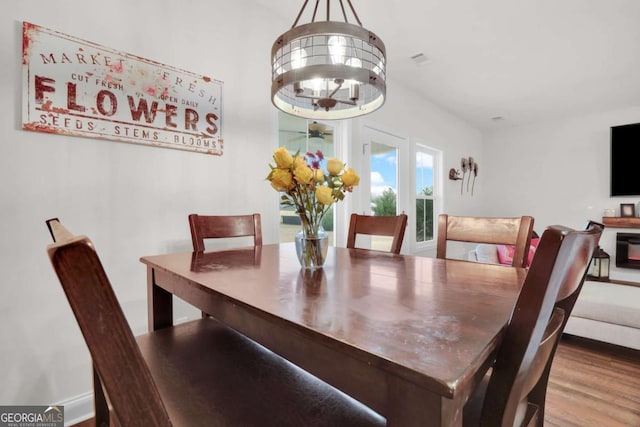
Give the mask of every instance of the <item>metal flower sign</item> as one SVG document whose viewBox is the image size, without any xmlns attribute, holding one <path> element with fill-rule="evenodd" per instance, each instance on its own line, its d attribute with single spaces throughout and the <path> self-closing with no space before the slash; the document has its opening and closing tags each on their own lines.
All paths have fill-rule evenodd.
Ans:
<svg viewBox="0 0 640 427">
<path fill-rule="evenodd" d="M 222 128 L 222 82 L 217 80 L 117 51 L 29 23 L 23 22 L 23 128 L 27 130 L 106 139 L 221 155 L 223 147 Z"/>
</svg>

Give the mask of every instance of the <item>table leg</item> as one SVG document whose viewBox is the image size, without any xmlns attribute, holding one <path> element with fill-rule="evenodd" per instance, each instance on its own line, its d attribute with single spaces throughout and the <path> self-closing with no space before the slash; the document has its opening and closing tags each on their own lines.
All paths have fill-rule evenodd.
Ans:
<svg viewBox="0 0 640 427">
<path fill-rule="evenodd" d="M 172 326 L 173 324 L 173 313 L 172 294 L 157 285 L 155 281 L 155 271 L 152 266 L 147 266 L 147 273 L 148 301 L 148 327 L 150 331 L 152 331 Z"/>
<path fill-rule="evenodd" d="M 387 427 L 399 426 L 403 427 L 412 426 L 442 426 L 451 427 L 462 426 L 462 413 L 463 403 L 456 399 L 449 399 L 418 387 L 414 384 L 402 378 L 393 377 L 388 379 L 388 397 L 387 412 L 383 414 L 387 419 Z"/>
</svg>

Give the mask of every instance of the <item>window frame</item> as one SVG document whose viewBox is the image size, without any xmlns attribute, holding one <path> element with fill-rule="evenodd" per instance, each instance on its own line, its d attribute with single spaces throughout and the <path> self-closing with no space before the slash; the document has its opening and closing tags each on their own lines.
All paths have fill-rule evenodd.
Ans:
<svg viewBox="0 0 640 427">
<path fill-rule="evenodd" d="M 437 243 L 437 219 L 442 210 L 442 180 L 441 176 L 442 164 L 442 151 L 421 142 L 416 141 L 413 145 L 413 159 L 412 178 L 413 183 L 412 190 L 412 212 L 415 219 L 412 223 L 410 233 L 412 240 L 413 252 L 418 252 L 434 248 Z M 433 239 L 417 242 L 417 231 L 416 227 L 417 219 L 417 200 L 433 200 Z M 418 178 L 417 173 L 417 169 L 418 155 L 423 153 L 432 157 L 433 161 L 433 193 L 430 197 L 426 195 L 422 196 L 418 194 L 417 189 Z"/>
</svg>

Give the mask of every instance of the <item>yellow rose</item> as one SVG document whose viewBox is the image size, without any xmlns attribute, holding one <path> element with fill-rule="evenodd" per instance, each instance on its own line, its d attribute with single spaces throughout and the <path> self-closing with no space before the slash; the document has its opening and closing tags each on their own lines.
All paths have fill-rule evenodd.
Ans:
<svg viewBox="0 0 640 427">
<path fill-rule="evenodd" d="M 295 186 L 292 175 L 290 171 L 286 169 L 273 169 L 271 173 L 268 178 L 271 182 L 272 187 L 278 191 L 287 191 L 291 189 Z"/>
<path fill-rule="evenodd" d="M 324 186 L 320 186 L 316 188 L 315 195 L 318 202 L 324 205 L 329 205 L 333 203 L 332 190 L 331 188 Z"/>
<path fill-rule="evenodd" d="M 273 156 L 276 163 L 279 168 L 290 168 L 293 163 L 293 158 L 289 152 L 285 147 L 280 147 L 274 151 Z"/>
<path fill-rule="evenodd" d="M 314 176 L 314 181 L 318 183 L 323 182 L 324 180 L 324 173 L 322 169 L 315 169 L 313 170 Z"/>
<path fill-rule="evenodd" d="M 294 169 L 294 175 L 297 182 L 301 184 L 306 184 L 310 183 L 314 175 L 313 171 L 306 164 L 298 166 Z"/>
<path fill-rule="evenodd" d="M 293 168 L 295 169 L 302 166 L 308 166 L 306 160 L 305 161 L 304 157 L 298 157 L 298 156 L 293 159 Z"/>
<path fill-rule="evenodd" d="M 337 159 L 333 158 L 329 158 L 327 161 L 327 169 L 330 174 L 334 176 L 335 176 L 339 175 L 342 170 L 344 166 L 343 162 Z"/>
<path fill-rule="evenodd" d="M 345 186 L 350 187 L 355 186 L 359 184 L 360 178 L 354 170 L 350 168 L 347 168 L 342 176 L 342 181 Z"/>
</svg>

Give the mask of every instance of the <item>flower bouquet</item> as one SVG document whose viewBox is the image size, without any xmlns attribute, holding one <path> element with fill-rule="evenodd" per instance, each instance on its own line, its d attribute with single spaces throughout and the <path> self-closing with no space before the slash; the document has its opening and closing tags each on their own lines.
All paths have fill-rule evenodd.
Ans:
<svg viewBox="0 0 640 427">
<path fill-rule="evenodd" d="M 302 155 L 298 152 L 293 155 L 283 146 L 274 151 L 273 156 L 274 164 L 268 164 L 271 170 L 267 178 L 275 190 L 282 193 L 281 200 L 281 205 L 295 208 L 296 212 L 300 217 L 302 229 L 296 236 L 296 247 L 301 265 L 306 268 L 314 269 L 322 267 L 328 246 L 328 237 L 322 228 L 322 219 L 333 203 L 343 200 L 346 192 L 351 192 L 354 186 L 358 185 L 360 178 L 354 170 L 346 167 L 342 161 L 334 158 L 325 159 L 321 151 Z M 326 163 L 326 173 L 321 166 Z"/>
</svg>

